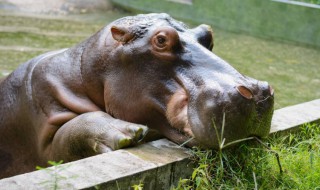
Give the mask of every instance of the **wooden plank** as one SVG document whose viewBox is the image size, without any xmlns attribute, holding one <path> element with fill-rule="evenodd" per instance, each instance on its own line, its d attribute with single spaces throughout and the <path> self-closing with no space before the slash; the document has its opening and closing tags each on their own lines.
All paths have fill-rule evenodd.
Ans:
<svg viewBox="0 0 320 190">
<path fill-rule="evenodd" d="M 320 99 L 319 99 L 303 103 L 296 105 L 283 108 L 276 110 L 275 110 L 272 121 L 270 134 L 271 133 L 273 133 L 293 129 L 307 123 L 315 122 L 320 120 Z"/>
<path fill-rule="evenodd" d="M 57 166 L 56 168 L 52 167 L 42 170 L 24 174 L 0 180 L 0 189 L 6 190 L 15 189 L 24 189 L 28 190 L 33 189 L 53 189 L 55 184 L 57 189 L 93 189 L 97 188 L 102 189 L 127 189 L 133 185 L 143 183 L 146 189 L 170 189 L 170 184 L 175 183 L 179 180 L 179 176 L 172 177 L 175 171 L 179 172 L 180 177 L 187 177 L 192 171 L 192 167 L 187 167 L 189 159 L 188 149 L 181 147 L 166 139 L 161 139 L 156 141 L 150 142 L 137 147 L 130 148 L 125 150 L 120 150 L 91 157 Z"/>
<path fill-rule="evenodd" d="M 152 190 L 162 189 L 169 190 L 172 185 L 176 185 L 179 179 L 188 177 L 192 174 L 193 166 L 189 159 L 190 155 L 187 148 L 181 147 L 166 139 L 161 139 L 156 141 L 151 142 L 135 147 L 116 151 L 60 165 L 56 168 L 52 167 L 45 170 L 37 171 L 16 176 L 0 180 L 0 189 L 6 190 L 11 189 L 49 189 L 56 185 L 58 189 L 109 189 L 107 190 L 130 189 L 131 185 L 142 183 L 144 184 L 144 189 L 154 189 Z M 276 110 L 273 117 L 272 124 L 271 133 L 283 131 L 298 127 L 305 123 L 312 122 L 320 120 L 320 99 Z"/>
</svg>

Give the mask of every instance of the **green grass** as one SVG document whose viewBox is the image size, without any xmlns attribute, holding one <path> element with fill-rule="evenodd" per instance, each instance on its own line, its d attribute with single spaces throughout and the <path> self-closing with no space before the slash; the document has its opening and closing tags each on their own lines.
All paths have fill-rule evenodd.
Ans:
<svg viewBox="0 0 320 190">
<path fill-rule="evenodd" d="M 59 16 L 34 15 L 23 15 L 16 13 L 11 13 L 4 11 L 0 11 L 0 26 L 21 27 L 27 27 L 39 30 L 45 32 L 59 32 L 73 34 L 91 34 L 95 32 L 99 29 L 104 25 L 120 17 L 128 15 L 129 14 L 124 12 L 118 11 L 109 11 L 101 13 L 101 12 L 90 14 L 79 15 Z"/>
<path fill-rule="evenodd" d="M 295 1 L 299 1 L 307 3 L 317 4 L 320 5 L 320 0 L 297 0 Z"/>
<path fill-rule="evenodd" d="M 28 52 L 20 51 L 0 51 L 0 57 L 3 59 L 1 60 L 2 64 L 0 64 L 0 78 L 2 73 L 3 72 L 10 72 L 16 68 L 25 61 L 42 53 L 42 51 L 26 51 Z"/>
<path fill-rule="evenodd" d="M 273 136 L 264 141 L 271 149 L 279 154 L 281 166 L 284 172 L 281 173 L 274 153 L 255 142 L 250 142 L 244 143 L 232 149 L 219 151 L 193 149 L 194 160 L 196 161 L 197 165 L 190 179 L 181 179 L 178 185 L 175 189 L 179 190 L 182 189 L 210 190 L 217 189 L 282 189 L 300 189 L 304 190 L 315 189 L 320 189 L 320 126 L 317 124 L 309 124 L 302 127 L 300 132 L 293 133 L 283 136 Z"/>
<path fill-rule="evenodd" d="M 51 36 L 43 34 L 36 34 L 25 32 L 1 32 L 0 35 L 0 44 L 3 46 L 23 46 L 27 45 L 32 44 L 32 48 L 43 48 L 58 49 L 63 48 L 70 47 L 71 44 L 76 44 L 85 39 L 85 37 L 81 37 L 75 36 L 76 37 L 64 36 Z"/>
<path fill-rule="evenodd" d="M 257 79 L 268 81 L 275 90 L 275 107 L 278 108 L 311 100 L 316 99 L 320 97 L 320 79 L 319 75 L 320 71 L 319 63 L 320 57 L 320 53 L 319 49 L 291 44 L 283 43 L 265 39 L 261 39 L 241 34 L 227 33 L 217 29 L 216 34 L 216 43 L 213 51 L 218 55 L 227 61 L 238 70 L 244 74 Z"/>
<path fill-rule="evenodd" d="M 21 15 L 17 13 L 11 13 L 0 10 L 0 78 L 12 71 L 24 62 L 36 56 L 48 51 L 53 50 L 70 47 L 82 41 L 96 32 L 106 24 L 120 17 L 126 16 L 128 14 L 119 11 L 113 12 L 98 13 L 87 15 L 72 15 L 63 17 L 59 16 L 55 17 L 51 16 L 28 15 Z"/>
</svg>

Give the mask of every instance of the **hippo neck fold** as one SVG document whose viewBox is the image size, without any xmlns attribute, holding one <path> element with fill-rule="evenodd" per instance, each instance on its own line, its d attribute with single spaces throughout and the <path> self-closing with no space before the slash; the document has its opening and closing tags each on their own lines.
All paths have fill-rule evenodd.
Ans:
<svg viewBox="0 0 320 190">
<path fill-rule="evenodd" d="M 109 60 L 110 55 L 107 54 L 111 52 L 112 47 L 105 43 L 106 39 L 106 32 L 107 34 L 105 27 L 95 35 L 91 37 L 79 45 L 78 48 L 82 48 L 81 59 L 80 63 L 81 77 L 82 83 L 88 96 L 93 102 L 103 110 L 105 110 L 104 91 L 104 81 L 106 76 L 102 74 L 107 72 L 110 59 Z"/>
</svg>

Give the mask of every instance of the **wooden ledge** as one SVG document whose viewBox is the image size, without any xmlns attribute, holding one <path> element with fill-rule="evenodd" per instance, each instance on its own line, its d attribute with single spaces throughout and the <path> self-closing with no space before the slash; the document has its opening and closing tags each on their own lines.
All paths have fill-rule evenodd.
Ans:
<svg viewBox="0 0 320 190">
<path fill-rule="evenodd" d="M 0 180 L 0 189 L 6 190 L 17 189 L 49 189 L 55 187 L 58 189 L 109 189 L 107 190 L 129 189 L 133 185 L 143 183 L 145 189 L 162 189 L 167 190 L 172 186 L 177 184 L 180 178 L 186 178 L 191 175 L 193 168 L 192 164 L 189 159 L 188 149 L 181 147 L 170 141 L 165 139 L 161 139 L 156 141 L 151 142 L 135 147 L 103 154 L 45 169 Z M 275 111 L 273 116 L 271 133 L 283 131 L 299 127 L 303 124 L 320 120 L 320 99 L 316 100 L 284 108 Z"/>
</svg>

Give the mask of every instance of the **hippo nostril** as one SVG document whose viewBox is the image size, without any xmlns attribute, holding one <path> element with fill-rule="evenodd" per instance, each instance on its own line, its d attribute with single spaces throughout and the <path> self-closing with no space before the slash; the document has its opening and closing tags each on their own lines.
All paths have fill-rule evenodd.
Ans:
<svg viewBox="0 0 320 190">
<path fill-rule="evenodd" d="M 271 96 L 275 95 L 274 94 L 274 88 L 273 90 L 272 86 L 269 85 L 269 91 Z"/>
<path fill-rule="evenodd" d="M 236 88 L 239 93 L 245 98 L 247 99 L 251 99 L 253 98 L 253 94 L 251 90 L 244 86 L 241 85 Z"/>
</svg>

